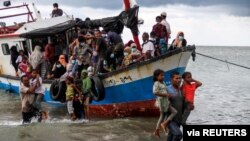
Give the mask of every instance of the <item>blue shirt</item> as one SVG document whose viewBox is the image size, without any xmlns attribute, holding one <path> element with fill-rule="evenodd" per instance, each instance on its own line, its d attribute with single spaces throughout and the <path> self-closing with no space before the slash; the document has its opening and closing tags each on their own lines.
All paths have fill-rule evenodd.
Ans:
<svg viewBox="0 0 250 141">
<path fill-rule="evenodd" d="M 179 90 L 176 90 L 172 84 L 168 86 L 167 85 L 167 89 L 168 93 L 172 95 L 173 96 L 181 96 L 182 95 L 181 92 L 180 87 Z"/>
<path fill-rule="evenodd" d="M 177 91 L 172 84 L 168 86 L 167 85 L 167 90 L 169 94 L 171 94 L 172 97 L 170 98 L 171 104 L 177 111 L 177 113 L 174 118 L 173 121 L 178 122 L 176 123 L 181 124 L 182 120 L 182 116 L 183 104 L 183 98 L 180 87 Z"/>
<path fill-rule="evenodd" d="M 116 45 L 116 44 L 121 43 L 123 43 L 123 41 L 120 35 L 115 32 L 109 31 L 107 34 L 109 42 L 110 42 Z"/>
</svg>

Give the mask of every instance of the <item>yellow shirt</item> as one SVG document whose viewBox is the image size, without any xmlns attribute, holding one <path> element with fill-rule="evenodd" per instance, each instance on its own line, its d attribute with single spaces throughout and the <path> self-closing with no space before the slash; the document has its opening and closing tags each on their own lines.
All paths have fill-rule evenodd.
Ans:
<svg viewBox="0 0 250 141">
<path fill-rule="evenodd" d="M 72 100 L 74 96 L 74 88 L 70 85 L 67 86 L 66 95 L 66 100 Z"/>
</svg>

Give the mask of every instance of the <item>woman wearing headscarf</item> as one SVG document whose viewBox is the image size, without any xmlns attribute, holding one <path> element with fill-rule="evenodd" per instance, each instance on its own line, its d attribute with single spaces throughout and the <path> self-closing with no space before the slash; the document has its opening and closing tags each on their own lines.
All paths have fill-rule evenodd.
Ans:
<svg viewBox="0 0 250 141">
<path fill-rule="evenodd" d="M 68 63 L 65 63 L 67 62 L 62 60 L 64 60 L 66 56 L 64 55 L 60 55 L 59 58 L 59 60 L 55 63 L 53 67 L 52 74 L 49 78 L 55 78 L 55 79 L 52 83 L 53 87 L 55 84 L 58 85 L 57 96 L 60 97 L 61 97 L 61 102 L 65 102 L 66 98 L 65 96 L 66 89 L 66 85 L 65 81 L 68 75 L 69 76 L 73 77 L 72 72 L 73 66 L 71 62 L 74 59 L 70 59 Z"/>
<path fill-rule="evenodd" d="M 16 74 L 17 78 L 19 76 L 18 71 L 18 64 L 16 63 L 17 57 L 18 59 L 19 54 L 17 50 L 17 47 L 16 46 L 12 46 L 10 50 L 11 59 L 11 63 L 15 69 Z"/>
<path fill-rule="evenodd" d="M 186 38 L 185 40 L 184 37 L 184 33 L 180 31 L 180 33 L 179 31 L 176 37 L 173 41 L 169 49 L 169 50 L 173 50 L 179 48 L 185 47 L 187 44 Z"/>
<path fill-rule="evenodd" d="M 29 61 L 33 69 L 35 69 L 39 70 L 40 68 L 40 66 L 44 59 L 43 58 L 43 53 L 41 51 L 41 47 L 37 45 L 36 45 L 34 49 L 34 50 L 29 58 Z"/>
<path fill-rule="evenodd" d="M 53 66 L 51 75 L 48 76 L 48 78 L 54 78 L 58 79 L 66 72 L 67 64 L 68 64 L 66 60 L 66 56 L 64 55 L 60 55 L 58 61 L 57 60 Z"/>
</svg>

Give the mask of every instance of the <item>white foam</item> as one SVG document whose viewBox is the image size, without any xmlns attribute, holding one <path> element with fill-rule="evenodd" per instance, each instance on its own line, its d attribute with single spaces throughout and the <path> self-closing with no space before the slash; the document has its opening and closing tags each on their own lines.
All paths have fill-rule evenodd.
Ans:
<svg viewBox="0 0 250 141">
<path fill-rule="evenodd" d="M 19 121 L 11 121 L 5 120 L 1 120 L 0 122 L 0 126 L 17 126 L 22 125 L 22 121 L 21 120 Z"/>
<path fill-rule="evenodd" d="M 85 119 L 77 120 L 73 121 L 69 119 L 60 119 L 62 120 L 56 119 L 48 119 L 48 120 L 41 122 L 44 124 L 51 124 L 64 123 L 68 123 L 72 124 L 71 123 L 75 124 L 79 123 L 77 124 L 82 123 L 87 123 L 90 121 Z M 14 121 L 15 120 L 10 121 L 12 120 L 0 120 L 0 126 L 18 126 L 23 125 L 22 122 L 22 120 Z M 32 123 L 38 123 L 36 118 L 33 118 L 31 122 Z"/>
</svg>

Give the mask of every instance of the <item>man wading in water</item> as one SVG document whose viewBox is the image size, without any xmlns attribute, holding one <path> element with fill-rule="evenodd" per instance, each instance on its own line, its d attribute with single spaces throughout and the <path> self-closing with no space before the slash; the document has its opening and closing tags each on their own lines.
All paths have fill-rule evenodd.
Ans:
<svg viewBox="0 0 250 141">
<path fill-rule="evenodd" d="M 37 84 L 30 86 L 29 79 L 29 78 L 25 75 L 21 77 L 20 92 L 21 101 L 22 105 L 22 110 L 23 124 L 26 123 L 30 123 L 33 116 L 35 116 L 35 110 L 33 104 L 35 96 L 35 89 L 37 88 Z M 37 81 L 36 83 L 38 83 Z"/>
<path fill-rule="evenodd" d="M 168 126 L 169 130 L 168 137 L 167 136 L 167 141 L 181 141 L 182 137 L 182 133 L 180 129 L 180 125 L 182 124 L 182 117 L 183 111 L 182 113 L 183 107 L 183 96 L 181 92 L 181 86 L 180 88 L 181 81 L 181 77 L 179 73 L 177 72 L 173 72 L 170 77 L 171 77 L 171 86 L 170 84 L 167 88 L 168 93 L 172 96 L 171 97 L 170 101 L 173 107 L 177 110 L 177 114 L 176 115 L 173 119 L 169 124 Z"/>
<path fill-rule="evenodd" d="M 28 76 L 25 75 L 21 77 L 20 91 L 20 95 L 22 107 L 22 110 L 23 124 L 32 122 L 31 121 L 32 117 L 36 117 L 38 118 L 38 122 L 42 122 L 40 121 L 45 120 L 48 118 L 47 112 L 42 111 L 39 113 L 37 109 L 34 105 L 35 97 L 35 90 L 39 87 L 38 83 L 40 82 L 38 81 L 34 82 L 34 83 L 31 87 L 30 82 Z"/>
</svg>

